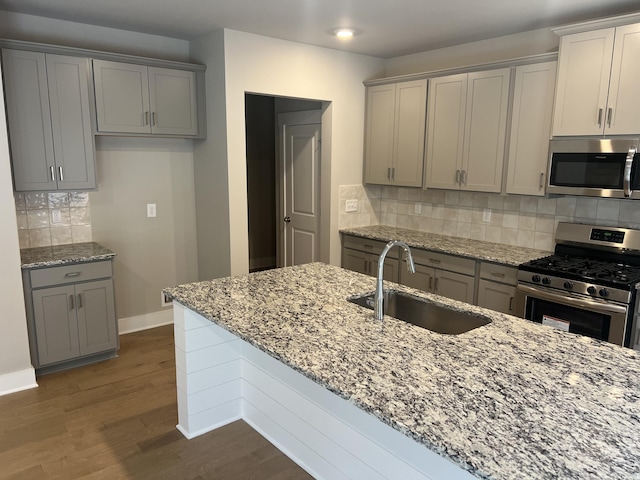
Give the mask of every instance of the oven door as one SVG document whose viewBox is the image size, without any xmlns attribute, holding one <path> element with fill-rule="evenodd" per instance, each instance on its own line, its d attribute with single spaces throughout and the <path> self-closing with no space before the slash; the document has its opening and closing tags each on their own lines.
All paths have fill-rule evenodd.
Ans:
<svg viewBox="0 0 640 480">
<path fill-rule="evenodd" d="M 519 284 L 516 293 L 516 314 L 523 318 L 574 333 L 588 336 L 620 345 L 628 346 L 629 341 L 626 333 L 629 314 L 629 306 L 624 304 L 581 296 L 567 292 L 561 292 L 546 288 Z"/>
</svg>

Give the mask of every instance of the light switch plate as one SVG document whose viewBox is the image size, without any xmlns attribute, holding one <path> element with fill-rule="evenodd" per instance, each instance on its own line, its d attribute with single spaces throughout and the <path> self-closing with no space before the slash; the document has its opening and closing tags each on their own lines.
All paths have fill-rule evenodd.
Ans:
<svg viewBox="0 0 640 480">
<path fill-rule="evenodd" d="M 422 205 L 420 202 L 416 202 L 414 206 L 414 213 L 417 214 L 421 214 L 422 212 Z"/>
<path fill-rule="evenodd" d="M 487 222 L 487 223 L 491 221 L 491 213 L 492 213 L 491 209 L 485 208 L 483 211 L 483 216 L 482 218 L 483 222 Z"/>
<path fill-rule="evenodd" d="M 358 200 L 356 199 L 352 199 L 350 200 L 346 200 L 345 207 L 345 211 L 346 213 L 357 212 L 358 210 Z"/>
<path fill-rule="evenodd" d="M 62 222 L 61 215 L 61 211 L 58 209 L 53 209 L 55 210 L 51 210 L 52 222 L 53 223 L 55 224 L 60 223 Z"/>
<path fill-rule="evenodd" d="M 152 204 L 147 204 L 147 217 L 152 218 L 152 217 L 156 217 L 157 212 L 156 209 L 156 204 L 154 203 Z"/>
</svg>

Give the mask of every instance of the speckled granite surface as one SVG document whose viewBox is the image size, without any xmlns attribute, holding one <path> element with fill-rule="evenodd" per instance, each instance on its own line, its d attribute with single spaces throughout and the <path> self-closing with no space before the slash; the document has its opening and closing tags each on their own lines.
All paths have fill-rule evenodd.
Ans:
<svg viewBox="0 0 640 480">
<path fill-rule="evenodd" d="M 409 246 L 424 249 L 430 250 L 513 266 L 517 266 L 530 260 L 547 256 L 550 252 L 515 246 L 463 238 L 442 235 L 388 226 L 380 225 L 376 226 L 362 227 L 347 229 L 340 229 L 341 233 L 382 241 L 399 240 L 405 241 Z"/>
<path fill-rule="evenodd" d="M 640 352 L 566 333 L 517 318 L 389 283 L 393 287 L 474 315 L 488 315 L 493 323 L 455 337 L 437 334 L 388 317 L 381 323 L 374 321 L 372 312 L 344 300 L 348 297 L 372 291 L 376 279 L 332 266 L 319 263 L 191 284 L 165 289 L 176 301 L 206 317 L 376 417 L 483 479 L 640 479 Z"/>
<path fill-rule="evenodd" d="M 87 242 L 85 243 L 69 244 L 47 247 L 42 247 L 23 249 L 20 250 L 22 269 L 26 269 L 70 264 L 101 260 L 105 260 L 113 258 L 117 254 L 112 251 L 94 242 Z"/>
</svg>

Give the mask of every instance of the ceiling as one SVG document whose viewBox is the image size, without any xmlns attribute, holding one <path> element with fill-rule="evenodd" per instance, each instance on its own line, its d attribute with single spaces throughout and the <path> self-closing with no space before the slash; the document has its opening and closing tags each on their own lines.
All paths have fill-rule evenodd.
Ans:
<svg viewBox="0 0 640 480">
<path fill-rule="evenodd" d="M 385 58 L 403 55 L 545 27 L 640 10 L 640 0 L 105 0 L 0 0 L 0 10 L 36 15 L 189 40 L 203 34 L 222 28 L 226 28 L 288 40 Z M 357 35 L 349 41 L 339 40 L 330 34 L 338 27 L 351 27 L 357 30 Z"/>
</svg>

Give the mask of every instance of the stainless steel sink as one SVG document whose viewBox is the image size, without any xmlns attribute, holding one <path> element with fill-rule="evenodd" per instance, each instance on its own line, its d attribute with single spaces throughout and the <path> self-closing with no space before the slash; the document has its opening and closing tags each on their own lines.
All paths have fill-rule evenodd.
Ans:
<svg viewBox="0 0 640 480">
<path fill-rule="evenodd" d="M 438 333 L 455 335 L 463 333 L 490 323 L 491 319 L 484 317 L 479 317 L 442 307 L 405 293 L 393 290 L 384 290 L 384 314 Z M 375 303 L 374 293 L 365 296 L 347 299 L 352 303 L 373 310 Z"/>
</svg>

